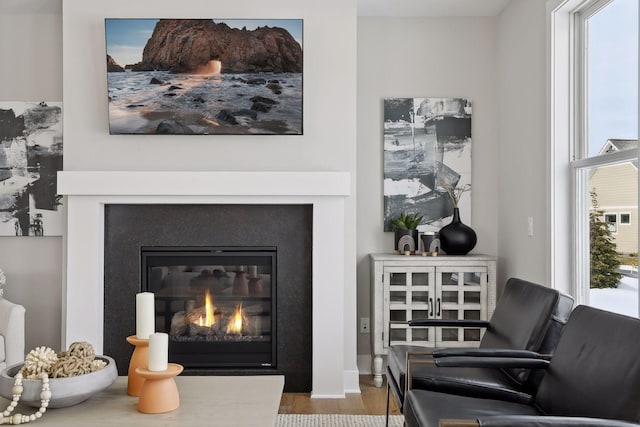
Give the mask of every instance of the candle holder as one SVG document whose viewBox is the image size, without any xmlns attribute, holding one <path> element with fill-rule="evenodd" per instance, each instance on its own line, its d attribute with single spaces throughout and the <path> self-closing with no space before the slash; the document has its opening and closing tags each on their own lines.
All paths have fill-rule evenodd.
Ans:
<svg viewBox="0 0 640 427">
<path fill-rule="evenodd" d="M 180 404 L 179 393 L 174 377 L 180 374 L 183 370 L 183 366 L 175 363 L 168 363 L 166 371 L 151 371 L 145 368 L 136 368 L 136 373 L 141 376 L 144 380 L 138 403 L 138 410 L 143 413 L 152 414 L 158 414 L 172 411 L 178 408 Z"/>
<path fill-rule="evenodd" d="M 127 342 L 135 346 L 135 348 L 131 357 L 129 365 L 128 373 L 127 394 L 133 396 L 140 396 L 140 395 L 145 379 L 136 372 L 136 368 L 147 368 L 148 363 L 149 345 L 149 339 L 141 339 L 134 335 L 133 335 L 126 338 Z"/>
</svg>

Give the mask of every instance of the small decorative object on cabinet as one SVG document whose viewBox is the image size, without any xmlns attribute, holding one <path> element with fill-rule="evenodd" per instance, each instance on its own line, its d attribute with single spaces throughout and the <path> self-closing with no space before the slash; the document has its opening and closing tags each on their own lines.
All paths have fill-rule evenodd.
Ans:
<svg viewBox="0 0 640 427">
<path fill-rule="evenodd" d="M 423 216 L 418 214 L 410 214 L 402 213 L 399 217 L 393 218 L 390 222 L 395 234 L 394 237 L 394 248 L 401 254 L 409 255 L 419 250 L 419 233 L 417 229 L 423 218 Z"/>
<path fill-rule="evenodd" d="M 429 255 L 430 256 L 437 256 L 439 251 L 440 241 L 438 234 L 434 232 L 428 231 L 421 235 L 421 239 L 423 243 L 422 255 L 425 256 Z"/>
<path fill-rule="evenodd" d="M 492 314 L 496 304 L 496 264 L 495 257 L 484 255 L 427 257 L 408 257 L 392 254 L 370 254 L 371 282 L 372 290 L 371 305 L 372 328 L 371 332 L 374 380 L 376 386 L 382 386 L 383 359 L 389 345 L 405 344 L 432 347 L 471 347 L 479 345 L 482 329 L 476 328 L 442 327 L 409 328 L 406 322 L 417 318 L 452 319 L 471 319 L 488 320 Z"/>
</svg>

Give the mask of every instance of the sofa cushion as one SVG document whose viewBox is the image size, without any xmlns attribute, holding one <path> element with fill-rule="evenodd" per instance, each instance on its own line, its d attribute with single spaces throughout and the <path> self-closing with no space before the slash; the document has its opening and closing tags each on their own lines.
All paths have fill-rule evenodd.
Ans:
<svg viewBox="0 0 640 427">
<path fill-rule="evenodd" d="M 640 421 L 640 319 L 629 317 L 584 306 L 578 306 L 571 315 L 546 373 L 539 388 L 535 401 L 542 411 L 555 415 L 568 415 L 601 418 L 609 418 L 636 422 Z"/>
<path fill-rule="evenodd" d="M 503 373 L 500 369 L 459 367 L 438 367 L 433 364 L 416 364 L 412 365 L 413 388 L 437 391 L 445 393 L 461 394 L 473 397 L 480 397 L 510 401 L 527 404 L 533 400 L 531 394 L 521 391 L 518 384 L 511 378 Z"/>
<path fill-rule="evenodd" d="M 441 419 L 476 419 L 480 417 L 488 417 L 496 415 L 536 415 L 540 414 L 533 406 L 507 401 L 461 396 L 424 390 L 413 389 L 408 392 L 405 400 L 404 409 L 405 422 L 407 427 L 438 427 Z"/>
</svg>

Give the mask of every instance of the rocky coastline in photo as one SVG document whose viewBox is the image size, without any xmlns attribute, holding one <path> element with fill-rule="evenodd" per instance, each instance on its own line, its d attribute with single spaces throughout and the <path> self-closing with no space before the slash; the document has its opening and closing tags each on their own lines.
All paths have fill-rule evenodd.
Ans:
<svg viewBox="0 0 640 427">
<path fill-rule="evenodd" d="M 194 19 L 161 19 L 156 25 L 152 35 L 144 48 L 142 60 L 139 64 L 131 64 L 130 69 L 134 71 L 169 71 L 177 73 L 194 72 L 214 59 L 221 62 L 225 73 L 291 72 L 302 73 L 302 48 L 285 29 L 273 27 L 260 27 L 254 30 L 230 28 L 226 23 L 216 23 L 212 20 Z"/>
</svg>

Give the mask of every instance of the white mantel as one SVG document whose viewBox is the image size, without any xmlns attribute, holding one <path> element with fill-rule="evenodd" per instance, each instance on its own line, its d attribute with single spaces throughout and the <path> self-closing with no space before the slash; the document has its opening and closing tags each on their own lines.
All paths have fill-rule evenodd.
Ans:
<svg viewBox="0 0 640 427">
<path fill-rule="evenodd" d="M 347 172 L 185 172 L 63 171 L 58 173 L 58 193 L 67 196 L 66 270 L 63 291 L 62 348 L 74 341 L 88 341 L 93 343 L 99 355 L 103 351 L 104 222 L 104 206 L 108 204 L 309 204 L 313 205 L 312 306 L 312 397 L 341 397 L 351 387 L 344 384 L 357 384 L 357 373 L 345 369 L 344 331 L 355 326 L 344 323 L 345 274 L 344 241 L 345 198 L 351 194 L 351 176 Z"/>
</svg>

